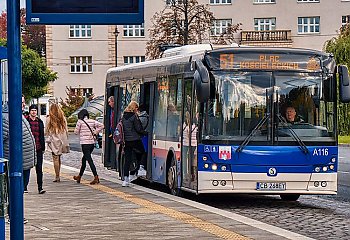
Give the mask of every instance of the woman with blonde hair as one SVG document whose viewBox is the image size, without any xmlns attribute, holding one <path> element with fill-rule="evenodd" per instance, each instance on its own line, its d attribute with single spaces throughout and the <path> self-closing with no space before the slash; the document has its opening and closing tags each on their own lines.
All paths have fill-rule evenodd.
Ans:
<svg viewBox="0 0 350 240">
<path fill-rule="evenodd" d="M 54 168 L 56 176 L 54 182 L 60 182 L 61 154 L 69 152 L 68 133 L 67 122 L 63 112 L 59 105 L 56 103 L 50 105 L 49 114 L 46 121 L 46 133 L 47 137 L 48 149 L 52 153 Z"/>
<path fill-rule="evenodd" d="M 121 186 L 125 187 L 129 185 L 129 183 L 136 179 L 136 171 L 130 171 L 130 166 L 132 162 L 133 153 L 137 154 L 138 162 L 140 162 L 140 160 L 145 151 L 141 140 L 142 136 L 148 134 L 143 128 L 140 120 L 138 117 L 138 110 L 139 106 L 136 101 L 131 101 L 125 110 L 123 114 L 122 120 L 124 136 L 125 145 L 124 146 L 125 158 L 125 162 L 123 170 L 124 170 L 124 180 Z"/>
</svg>

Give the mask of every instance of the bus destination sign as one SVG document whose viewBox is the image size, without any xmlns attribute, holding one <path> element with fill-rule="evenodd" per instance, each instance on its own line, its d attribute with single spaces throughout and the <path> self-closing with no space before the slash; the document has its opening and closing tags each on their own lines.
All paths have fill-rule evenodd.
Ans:
<svg viewBox="0 0 350 240">
<path fill-rule="evenodd" d="M 312 57 L 305 56 L 301 55 L 294 56 L 279 54 L 244 54 L 224 53 L 220 53 L 219 56 L 219 69 L 245 69 L 268 70 L 300 70 L 315 71 L 320 70 L 320 65 L 319 60 Z"/>
</svg>

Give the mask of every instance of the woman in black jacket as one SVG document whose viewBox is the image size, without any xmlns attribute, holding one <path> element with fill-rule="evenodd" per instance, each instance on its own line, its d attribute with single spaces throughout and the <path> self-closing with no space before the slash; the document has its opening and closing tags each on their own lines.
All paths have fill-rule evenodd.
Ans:
<svg viewBox="0 0 350 240">
<path fill-rule="evenodd" d="M 124 150 L 125 154 L 124 175 L 124 180 L 122 184 L 123 188 L 124 187 L 128 186 L 130 182 L 136 179 L 136 171 L 131 171 L 129 176 L 130 165 L 132 161 L 133 152 L 136 154 L 139 161 L 145 151 L 141 140 L 142 136 L 148 134 L 143 128 L 137 114 L 139 105 L 136 101 L 131 101 L 125 110 L 122 118 L 124 137 L 125 145 Z"/>
</svg>

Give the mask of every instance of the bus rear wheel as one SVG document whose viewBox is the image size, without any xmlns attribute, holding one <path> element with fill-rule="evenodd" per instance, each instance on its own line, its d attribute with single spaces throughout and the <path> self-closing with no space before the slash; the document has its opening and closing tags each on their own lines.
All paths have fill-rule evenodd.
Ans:
<svg viewBox="0 0 350 240">
<path fill-rule="evenodd" d="M 300 194 L 281 194 L 280 196 L 283 201 L 297 201 L 300 196 Z"/>
<path fill-rule="evenodd" d="M 180 196 L 182 195 L 182 191 L 178 188 L 177 187 L 177 169 L 175 160 L 174 157 L 171 161 L 170 167 L 169 167 L 167 175 L 167 185 L 169 189 L 171 194 L 176 196 Z"/>
</svg>

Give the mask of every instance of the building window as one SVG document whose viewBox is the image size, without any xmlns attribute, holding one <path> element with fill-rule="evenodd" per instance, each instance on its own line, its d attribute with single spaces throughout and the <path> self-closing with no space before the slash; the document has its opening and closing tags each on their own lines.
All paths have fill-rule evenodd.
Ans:
<svg viewBox="0 0 350 240">
<path fill-rule="evenodd" d="M 350 15 L 345 15 L 347 16 L 342 16 L 342 26 L 346 26 L 345 25 L 350 23 Z"/>
<path fill-rule="evenodd" d="M 300 3 L 307 2 L 320 2 L 320 0 L 297 0 L 297 2 L 302 2 Z"/>
<path fill-rule="evenodd" d="M 144 24 L 140 25 L 124 25 L 123 28 L 123 36 L 126 37 L 143 37 L 145 36 L 144 31 Z"/>
<path fill-rule="evenodd" d="M 70 68 L 70 72 L 73 73 L 92 73 L 92 56 L 73 56 L 75 57 L 70 57 L 71 63 Z"/>
<path fill-rule="evenodd" d="M 182 4 L 183 2 L 183 0 L 165 0 L 166 4 L 166 5 L 170 6 L 173 5 Z"/>
<path fill-rule="evenodd" d="M 145 56 L 124 56 L 124 64 L 126 65 L 134 63 L 144 62 L 145 60 Z"/>
<path fill-rule="evenodd" d="M 254 0 L 254 3 L 258 4 L 265 3 L 275 3 L 275 0 Z"/>
<path fill-rule="evenodd" d="M 93 93 L 93 88 L 70 88 L 71 94 L 74 94 L 80 96 L 87 96 L 87 97 L 92 95 Z"/>
<path fill-rule="evenodd" d="M 276 18 L 256 18 L 255 17 L 254 22 L 255 31 L 268 31 L 275 30 L 276 26 Z"/>
<path fill-rule="evenodd" d="M 306 33 L 319 33 L 320 31 L 320 17 L 298 17 L 298 32 L 299 34 Z"/>
<path fill-rule="evenodd" d="M 212 24 L 211 31 L 211 35 L 214 36 L 219 36 L 225 33 L 226 33 L 226 28 L 232 24 L 232 20 L 230 19 L 223 19 L 221 20 L 214 20 Z"/>
<path fill-rule="evenodd" d="M 232 3 L 231 0 L 210 0 L 209 3 L 213 5 L 224 4 L 231 4 Z"/>
<path fill-rule="evenodd" d="M 91 38 L 91 25 L 70 25 L 69 32 L 69 37 L 72 38 Z"/>
</svg>

